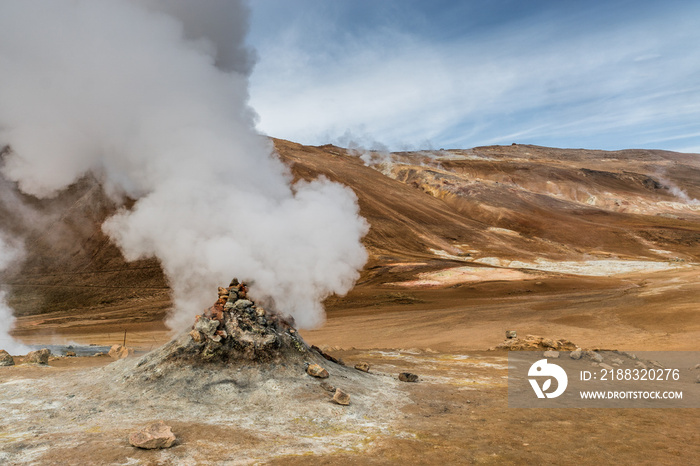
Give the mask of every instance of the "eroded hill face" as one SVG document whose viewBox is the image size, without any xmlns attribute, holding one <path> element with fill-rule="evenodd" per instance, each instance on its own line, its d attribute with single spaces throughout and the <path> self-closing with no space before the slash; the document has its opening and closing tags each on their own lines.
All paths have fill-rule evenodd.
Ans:
<svg viewBox="0 0 700 466">
<path fill-rule="evenodd" d="M 361 213 L 372 226 L 364 242 L 371 255 L 355 294 L 374 286 L 403 281 L 430 279 L 416 275 L 450 267 L 469 266 L 458 273 L 470 276 L 477 272 L 480 282 L 501 281 L 517 276 L 511 269 L 537 268 L 540 273 L 572 273 L 592 276 L 630 269 L 646 262 L 675 266 L 697 261 L 700 257 L 700 183 L 699 156 L 657 151 L 634 150 L 615 152 L 552 149 L 532 146 L 501 146 L 448 151 L 376 154 L 368 167 L 359 155 L 334 146 L 310 147 L 275 139 L 275 147 L 297 177 L 309 179 L 322 175 L 350 186 L 358 196 Z M 4 229 L 23 236 L 28 256 L 22 266 L 5 274 L 3 280 L 11 289 L 11 303 L 19 315 L 45 314 L 47 323 L 61 323 L 119 331 L 126 327 L 160 326 L 169 305 L 167 284 L 155 260 L 126 263 L 99 227 L 115 208 L 95 180 L 83 180 L 55 199 L 40 201 L 17 194 L 13 186 L 3 181 L 0 208 Z M 398 293 L 387 293 L 392 304 L 418 303 L 421 299 Z M 18 201 L 25 205 L 21 216 L 10 206 Z M 33 329 L 20 325 L 17 334 L 30 334 Z M 327 303 L 332 310 L 340 302 L 331 298 Z M 410 263 L 429 269 L 412 271 Z"/>
<path fill-rule="evenodd" d="M 700 157 L 661 151 L 634 150 L 614 152 L 552 149 L 533 146 L 500 146 L 448 151 L 383 154 L 364 154 L 372 168 L 385 176 L 379 178 L 344 150 L 330 146 L 312 149 L 277 140 L 277 147 L 282 156 L 297 164 L 296 172 L 304 176 L 317 172 L 352 186 L 358 195 L 363 213 L 373 226 L 366 240 L 375 257 L 424 258 L 426 254 L 469 260 L 490 257 L 508 260 L 550 259 L 558 261 L 609 258 L 692 261 L 698 260 L 700 235 L 700 176 Z"/>
</svg>

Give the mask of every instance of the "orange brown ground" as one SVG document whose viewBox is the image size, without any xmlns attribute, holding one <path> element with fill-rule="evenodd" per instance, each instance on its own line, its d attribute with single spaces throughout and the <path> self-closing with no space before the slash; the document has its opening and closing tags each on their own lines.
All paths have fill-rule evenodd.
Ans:
<svg viewBox="0 0 700 466">
<path fill-rule="evenodd" d="M 403 384 L 411 401 L 403 410 L 395 428 L 409 435 L 368 438 L 353 450 L 317 456 L 308 451 L 257 460 L 288 464 L 389 463 L 454 464 L 538 464 L 563 460 L 583 464 L 690 464 L 700 455 L 700 418 L 695 410 L 660 410 L 508 409 L 504 368 L 458 363 L 455 354 L 503 367 L 504 353 L 482 352 L 502 341 L 505 329 L 573 341 L 581 346 L 629 350 L 700 350 L 699 276 L 700 212 L 695 205 L 683 202 L 663 186 L 670 180 L 692 199 L 700 197 L 700 156 L 654 151 L 605 152 L 518 146 L 479 148 L 428 156 L 422 153 L 395 154 L 396 164 L 370 168 L 343 149 L 331 146 L 308 147 L 277 140 L 276 147 L 298 177 L 309 178 L 321 174 L 352 186 L 372 227 L 365 241 L 371 257 L 356 287 L 346 296 L 327 299 L 328 320 L 322 328 L 301 332 L 308 343 L 331 348 L 330 352 L 350 362 L 366 361 L 387 374 L 409 369 L 426 378 L 421 384 Z M 126 329 L 127 343 L 146 352 L 171 338 L 162 322 L 169 305 L 167 284 L 154 260 L 127 264 L 99 230 L 99 224 L 113 209 L 94 181 L 85 180 L 60 197 L 44 204 L 25 199 L 37 212 L 61 212 L 51 235 L 46 229 L 29 232 L 30 255 L 22 268 L 3 277 L 12 289 L 11 302 L 20 315 L 14 334 L 27 343 L 74 342 L 107 345 L 121 342 Z M 619 260 L 665 262 L 676 269 L 605 276 L 587 276 L 506 267 L 509 260 L 533 263 L 542 258 L 553 261 Z M 141 463 L 157 462 L 149 452 L 134 452 L 125 442 L 123 432 L 88 433 L 76 449 L 55 449 L 52 458 L 59 465 L 89 452 L 100 463 L 118 463 L 131 456 Z M 230 426 L 181 423 L 172 419 L 173 430 L 182 438 L 181 451 L 211 435 L 231 437 L 232 449 L 263 449 L 267 440 Z M 67 358 L 51 361 L 51 371 L 20 366 L 0 372 L 0 379 L 78 374 L 90 367 L 108 364 L 108 358 Z M 483 269 L 443 285 L 400 286 L 429 274 L 461 267 Z M 18 218 L 13 224 L 18 232 L 25 227 Z M 66 240 L 57 247 L 53 234 Z M 504 261 L 495 268 L 491 258 Z"/>
</svg>

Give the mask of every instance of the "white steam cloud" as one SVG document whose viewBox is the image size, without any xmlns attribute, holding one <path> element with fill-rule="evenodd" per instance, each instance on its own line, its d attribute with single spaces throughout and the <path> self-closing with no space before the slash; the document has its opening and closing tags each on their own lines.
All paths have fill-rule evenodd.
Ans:
<svg viewBox="0 0 700 466">
<path fill-rule="evenodd" d="M 9 333 L 13 326 L 15 321 L 12 311 L 6 302 L 6 291 L 0 288 L 0 349 L 3 349 L 11 354 L 23 354 L 31 349 L 13 339 Z M 7 238 L 0 233 L 0 273 L 21 258 L 22 254 L 22 249 L 21 244 L 11 240 L 11 238 Z"/>
<path fill-rule="evenodd" d="M 101 177 L 108 192 L 117 197 L 125 195 L 138 200 L 131 210 L 123 209 L 104 223 L 103 230 L 118 244 L 127 260 L 155 256 L 159 259 L 172 288 L 175 308 L 168 324 L 179 329 L 192 322 L 192 316 L 215 299 L 217 285 L 227 284 L 234 275 L 252 282 L 251 295 L 294 317 L 299 327 L 314 327 L 323 321 L 322 299 L 333 293 L 344 294 L 352 287 L 368 257 L 360 241 L 369 228 L 360 216 L 355 194 L 348 188 L 324 179 L 293 184 L 289 171 L 273 153 L 271 143 L 253 130 L 255 114 L 247 105 L 247 76 L 252 58 L 242 45 L 248 12 L 243 2 L 214 0 L 191 2 L 79 0 L 50 1 L 25 0 L 0 4 L 0 147 L 7 143 L 13 149 L 5 157 L 2 173 L 30 195 L 51 197 L 90 171 Z M 231 33 L 219 20 L 209 34 L 207 18 L 230 18 Z"/>
<path fill-rule="evenodd" d="M 659 181 L 668 189 L 671 194 L 675 196 L 685 204 L 693 206 L 700 205 L 700 200 L 690 197 L 685 190 L 682 189 L 669 179 L 664 176 L 659 176 Z"/>
</svg>

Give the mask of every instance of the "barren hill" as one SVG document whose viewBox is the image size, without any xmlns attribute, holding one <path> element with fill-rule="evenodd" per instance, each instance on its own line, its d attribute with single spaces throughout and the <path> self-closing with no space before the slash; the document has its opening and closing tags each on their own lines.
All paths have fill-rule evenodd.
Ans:
<svg viewBox="0 0 700 466">
<path fill-rule="evenodd" d="M 331 298 L 326 302 L 332 319 L 354 310 L 359 317 L 381 310 L 401 312 L 419 309 L 463 307 L 478 300 L 530 295 L 547 300 L 550 293 L 622 288 L 617 274 L 681 268 L 700 259 L 700 172 L 700 156 L 661 151 L 633 150 L 613 152 L 548 148 L 522 145 L 483 147 L 464 150 L 361 154 L 334 146 L 311 147 L 275 139 L 276 149 L 298 178 L 310 179 L 322 175 L 350 186 L 358 196 L 361 213 L 372 226 L 364 242 L 371 255 L 358 286 L 346 298 Z M 22 336 L 45 332 L 104 331 L 160 329 L 169 304 L 168 289 L 158 264 L 150 259 L 127 264 L 101 231 L 100 223 L 116 209 L 92 178 L 82 180 L 55 199 L 40 201 L 18 194 L 12 185 L 3 180 L 0 210 L 5 228 L 25 235 L 26 261 L 2 279 L 11 288 L 11 303 L 21 318 L 16 333 Z M 22 204 L 22 217 L 8 204 Z"/>
</svg>

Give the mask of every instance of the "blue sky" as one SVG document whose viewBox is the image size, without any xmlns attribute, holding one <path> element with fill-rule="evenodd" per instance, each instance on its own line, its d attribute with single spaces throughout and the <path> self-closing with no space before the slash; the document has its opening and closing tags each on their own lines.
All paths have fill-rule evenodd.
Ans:
<svg viewBox="0 0 700 466">
<path fill-rule="evenodd" d="M 258 62 L 251 77 L 251 104 L 259 116 L 258 130 L 270 135 L 307 144 L 359 144 L 368 148 L 410 149 L 466 148 L 480 145 L 520 143 L 601 149 L 654 148 L 700 153 L 700 1 L 552 1 L 492 0 L 488 1 L 342 0 L 251 0 L 252 22 L 248 43 L 257 50 Z"/>
</svg>

